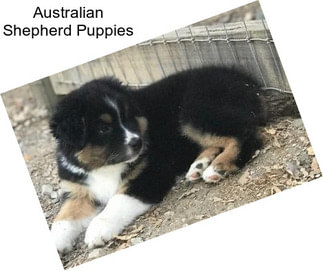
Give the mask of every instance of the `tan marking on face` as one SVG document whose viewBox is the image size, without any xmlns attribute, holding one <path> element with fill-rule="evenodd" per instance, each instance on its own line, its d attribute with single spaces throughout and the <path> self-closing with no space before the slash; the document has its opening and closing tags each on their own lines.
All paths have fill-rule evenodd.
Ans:
<svg viewBox="0 0 323 271">
<path fill-rule="evenodd" d="M 144 160 L 140 163 L 133 169 L 127 174 L 125 178 L 128 180 L 132 180 L 138 177 L 145 168 L 147 166 L 147 162 L 148 161 Z"/>
<path fill-rule="evenodd" d="M 112 123 L 112 118 L 110 114 L 106 113 L 105 113 L 103 114 L 102 114 L 99 118 L 105 122 L 109 124 Z"/>
<path fill-rule="evenodd" d="M 141 135 L 145 135 L 144 134 L 147 130 L 148 126 L 148 122 L 146 118 L 144 117 L 136 117 L 136 119 L 138 123 L 141 134 Z"/>
<path fill-rule="evenodd" d="M 62 186 L 63 190 L 70 193 L 69 197 L 64 203 L 54 221 L 65 220 L 77 220 L 89 217 L 95 214 L 96 210 L 94 202 L 88 190 L 85 186 L 67 181 L 63 181 Z"/>
<path fill-rule="evenodd" d="M 209 133 L 203 133 L 190 125 L 185 125 L 181 127 L 182 129 L 182 133 L 185 137 L 186 136 L 194 141 L 203 147 L 203 148 L 216 147 L 225 149 L 228 146 L 232 144 L 236 144 L 237 142 L 236 138 L 232 137 L 218 136 L 213 135 Z"/>
<path fill-rule="evenodd" d="M 86 167 L 89 169 L 93 169 L 98 168 L 104 165 L 108 157 L 107 158 L 106 151 L 106 147 L 100 146 L 93 146 L 95 145 L 88 144 L 80 151 L 75 155 L 78 160 Z"/>
</svg>

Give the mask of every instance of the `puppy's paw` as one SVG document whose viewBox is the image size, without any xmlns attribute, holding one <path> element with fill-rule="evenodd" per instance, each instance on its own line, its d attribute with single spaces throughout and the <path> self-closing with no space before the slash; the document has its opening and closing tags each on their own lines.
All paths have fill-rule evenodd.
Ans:
<svg viewBox="0 0 323 271">
<path fill-rule="evenodd" d="M 64 254 L 70 252 L 73 248 L 75 236 L 75 226 L 73 222 L 69 221 L 57 221 L 52 224 L 51 232 L 53 236 L 56 247 L 58 251 L 62 254 Z"/>
<path fill-rule="evenodd" d="M 224 170 L 222 170 L 215 168 L 211 165 L 210 166 L 206 168 L 206 169 L 203 173 L 202 177 L 205 182 L 208 183 L 216 183 L 223 179 L 226 175 L 228 173 Z"/>
<path fill-rule="evenodd" d="M 102 246 L 108 241 L 118 234 L 114 231 L 109 222 L 104 216 L 99 215 L 93 219 L 88 228 L 86 231 L 85 237 L 84 241 L 90 249 L 93 248 Z"/>
<path fill-rule="evenodd" d="M 201 178 L 202 176 L 203 171 L 208 167 L 211 162 L 212 161 L 208 158 L 204 157 L 204 158 L 194 161 L 191 165 L 189 170 L 186 175 L 186 179 L 189 181 L 194 181 Z"/>
</svg>

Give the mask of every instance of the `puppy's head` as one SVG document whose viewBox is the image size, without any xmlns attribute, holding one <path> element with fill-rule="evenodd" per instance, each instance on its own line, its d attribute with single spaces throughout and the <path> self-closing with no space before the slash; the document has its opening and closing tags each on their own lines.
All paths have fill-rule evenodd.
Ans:
<svg viewBox="0 0 323 271">
<path fill-rule="evenodd" d="M 143 149 L 144 142 L 144 136 L 147 126 L 147 122 L 145 118 L 141 116 L 140 112 L 137 106 L 131 98 L 127 90 L 118 82 L 108 79 L 99 79 L 86 84 L 79 89 L 74 91 L 69 94 L 58 104 L 55 112 L 50 122 L 51 132 L 58 141 L 60 150 L 73 156 L 83 165 L 90 170 L 96 168 L 106 165 L 110 165 L 125 162 L 132 162 L 139 156 Z"/>
</svg>

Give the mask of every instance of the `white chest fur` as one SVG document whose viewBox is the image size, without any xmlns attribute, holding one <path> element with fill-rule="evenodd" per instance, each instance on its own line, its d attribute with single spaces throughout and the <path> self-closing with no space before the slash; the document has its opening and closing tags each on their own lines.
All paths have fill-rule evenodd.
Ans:
<svg viewBox="0 0 323 271">
<path fill-rule="evenodd" d="M 122 163 L 116 165 L 106 166 L 100 168 L 92 171 L 88 174 L 87 182 L 89 189 L 93 194 L 95 198 L 104 204 L 106 204 L 109 200 L 117 191 L 121 184 L 121 175 L 124 170 L 126 165 Z"/>
</svg>

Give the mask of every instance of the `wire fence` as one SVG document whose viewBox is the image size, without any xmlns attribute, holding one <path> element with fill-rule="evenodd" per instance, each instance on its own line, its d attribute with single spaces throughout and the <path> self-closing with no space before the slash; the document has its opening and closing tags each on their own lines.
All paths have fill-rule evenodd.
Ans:
<svg viewBox="0 0 323 271">
<path fill-rule="evenodd" d="M 214 65 L 232 67 L 246 71 L 254 77 L 262 84 L 263 90 L 275 90 L 286 93 L 291 93 L 291 91 L 269 30 L 265 20 L 250 21 L 207 26 L 192 26 L 179 29 L 112 54 L 48 77 L 56 94 L 65 94 L 85 83 L 93 79 L 108 76 L 116 77 L 125 84 L 134 87 L 144 86 L 177 72 L 198 67 Z"/>
</svg>

